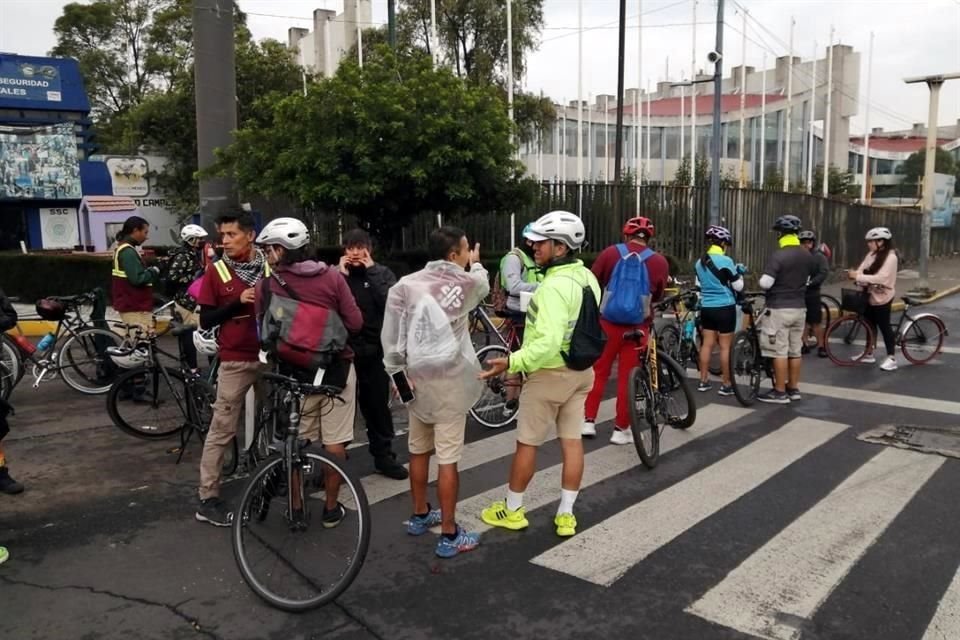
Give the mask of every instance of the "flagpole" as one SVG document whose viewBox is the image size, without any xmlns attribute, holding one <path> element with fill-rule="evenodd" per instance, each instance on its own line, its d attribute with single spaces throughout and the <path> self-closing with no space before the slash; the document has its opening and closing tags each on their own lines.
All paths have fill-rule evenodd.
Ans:
<svg viewBox="0 0 960 640">
<path fill-rule="evenodd" d="M 793 74 L 793 61 L 794 53 L 793 44 L 794 38 L 795 20 L 791 16 L 790 29 L 790 35 L 788 59 L 787 105 L 786 110 L 785 143 L 784 170 L 783 183 L 783 192 L 789 191 L 790 171 L 790 160 L 791 152 L 790 148 L 792 124 Z"/>
<path fill-rule="evenodd" d="M 696 52 L 697 18 L 697 0 L 693 0 L 692 5 L 692 53 L 691 74 L 690 78 L 691 82 L 691 138 L 690 149 L 691 157 L 690 166 L 691 186 L 695 186 L 696 182 L 696 149 L 697 145 L 696 132 L 696 118 L 697 114 L 696 103 L 696 74 L 696 65 L 697 61 Z"/>
<path fill-rule="evenodd" d="M 870 162 L 869 158 L 870 140 L 870 107 L 873 57 L 874 39 L 874 34 L 871 30 L 868 57 L 868 67 L 866 97 L 865 112 L 864 160 L 863 176 L 861 188 L 861 202 L 864 203 L 868 201 L 868 181 L 870 173 Z"/>
<path fill-rule="evenodd" d="M 742 11 L 742 53 L 740 75 L 740 110 L 739 133 L 739 178 L 738 185 L 741 190 L 745 187 L 745 119 L 746 93 L 746 46 L 747 12 L 744 8 Z"/>
<path fill-rule="evenodd" d="M 833 52 L 834 30 L 833 26 L 831 26 L 827 60 L 828 68 L 827 72 L 826 107 L 824 135 L 824 165 L 822 185 L 822 197 L 826 198 L 829 194 L 830 144 L 832 115 L 833 69 Z"/>
<path fill-rule="evenodd" d="M 814 149 L 815 151 L 815 142 L 814 129 L 816 118 L 816 97 L 817 75 L 817 59 L 818 51 L 817 42 L 814 40 L 814 51 L 812 63 L 812 83 L 811 108 L 808 137 L 808 159 L 806 183 L 806 192 L 808 195 L 812 194 L 813 184 L 813 176 L 815 160 Z"/>
<path fill-rule="evenodd" d="M 636 140 L 635 149 L 635 156 L 636 215 L 640 215 L 640 188 L 643 174 L 642 167 L 643 152 L 642 154 L 643 134 L 642 127 L 643 123 L 642 114 L 642 41 L 642 0 L 638 0 L 638 28 L 637 41 L 638 45 L 637 64 L 637 86 L 634 103 L 634 120 Z"/>
<path fill-rule="evenodd" d="M 362 30 L 362 26 L 359 17 L 359 0 L 355 0 L 355 13 L 358 17 L 356 28 L 358 52 L 358 65 L 361 70 L 363 67 L 363 51 Z"/>
<path fill-rule="evenodd" d="M 759 154 L 760 158 L 759 178 L 760 188 L 763 189 L 765 182 L 765 157 L 766 135 L 766 53 L 764 51 L 762 59 L 762 67 L 763 71 L 762 76 L 761 101 L 761 119 L 760 123 L 761 135 L 761 141 Z"/>
<path fill-rule="evenodd" d="M 507 51 L 508 114 L 510 121 L 510 141 L 511 147 L 514 143 L 514 76 L 513 61 L 512 38 L 512 11 L 511 0 L 506 0 Z M 516 246 L 516 229 L 515 212 L 511 211 L 510 220 L 510 247 Z M 432 8 L 435 12 L 435 4 L 436 0 L 431 0 L 432 4 Z"/>
<path fill-rule="evenodd" d="M 438 41 L 436 19 L 436 0 L 431 0 L 430 5 L 431 14 L 430 33 L 431 51 L 433 62 L 435 66 L 438 64 L 439 57 L 438 46 Z"/>
<path fill-rule="evenodd" d="M 577 125 L 577 184 L 582 186 L 583 182 L 583 68 L 583 0 L 578 0 L 577 6 L 578 12 L 578 46 L 577 69 L 577 116 L 578 120 Z M 580 202 L 581 198 L 578 198 L 578 215 L 581 215 L 580 206 Z"/>
</svg>

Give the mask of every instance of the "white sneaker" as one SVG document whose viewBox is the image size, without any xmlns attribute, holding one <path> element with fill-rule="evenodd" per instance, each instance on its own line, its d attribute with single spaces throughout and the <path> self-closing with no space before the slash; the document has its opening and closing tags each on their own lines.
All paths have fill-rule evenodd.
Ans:
<svg viewBox="0 0 960 640">
<path fill-rule="evenodd" d="M 894 371 L 898 369 L 898 365 L 894 356 L 888 356 L 879 367 L 884 371 Z"/>
<path fill-rule="evenodd" d="M 610 443 L 616 445 L 626 445 L 634 443 L 634 438 L 631 429 L 622 429 L 614 428 L 611 436 Z"/>
<path fill-rule="evenodd" d="M 594 422 L 585 420 L 582 425 L 581 432 L 581 436 L 584 437 L 591 438 L 596 437 L 597 434 L 595 424 Z"/>
<path fill-rule="evenodd" d="M 861 359 L 858 363 L 865 364 L 876 364 L 876 359 L 873 354 L 868 354 Z"/>
</svg>

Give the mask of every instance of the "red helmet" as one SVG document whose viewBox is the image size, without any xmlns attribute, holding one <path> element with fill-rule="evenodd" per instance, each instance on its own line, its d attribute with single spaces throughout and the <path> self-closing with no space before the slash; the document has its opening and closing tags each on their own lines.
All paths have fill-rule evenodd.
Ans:
<svg viewBox="0 0 960 640">
<path fill-rule="evenodd" d="M 622 230 L 624 235 L 631 236 L 641 234 L 646 238 L 651 238 L 655 236 L 655 224 L 648 218 L 639 216 L 630 219 L 625 223 Z"/>
</svg>

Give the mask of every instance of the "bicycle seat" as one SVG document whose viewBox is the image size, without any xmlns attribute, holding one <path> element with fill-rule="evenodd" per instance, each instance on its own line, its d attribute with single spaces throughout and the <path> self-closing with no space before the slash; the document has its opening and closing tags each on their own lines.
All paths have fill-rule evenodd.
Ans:
<svg viewBox="0 0 960 640">
<path fill-rule="evenodd" d="M 912 298 L 908 296 L 902 296 L 901 299 L 906 305 L 915 305 L 920 304 L 920 301 L 914 298 Z"/>
<path fill-rule="evenodd" d="M 623 339 L 628 340 L 641 341 L 646 333 L 640 329 L 636 329 L 623 333 Z"/>
<path fill-rule="evenodd" d="M 295 378 L 271 372 L 265 372 L 260 375 L 263 379 L 273 383 L 282 388 L 298 395 L 324 395 L 330 398 L 344 402 L 339 394 L 344 390 L 340 387 L 329 385 L 314 385 L 310 383 L 305 383 Z"/>
</svg>

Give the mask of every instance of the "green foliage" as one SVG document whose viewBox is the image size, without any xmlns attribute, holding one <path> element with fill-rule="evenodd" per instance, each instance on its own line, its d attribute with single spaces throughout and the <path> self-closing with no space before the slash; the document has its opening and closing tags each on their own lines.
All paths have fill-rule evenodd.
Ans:
<svg viewBox="0 0 960 640">
<path fill-rule="evenodd" d="M 830 166 L 828 176 L 828 195 L 835 198 L 851 200 L 859 195 L 859 188 L 855 183 L 855 178 L 851 171 L 843 171 L 834 166 Z M 815 168 L 813 179 L 813 187 L 812 191 L 814 195 L 818 195 L 822 194 L 823 182 L 823 166 L 821 165 Z"/>
<path fill-rule="evenodd" d="M 24 255 L 18 252 L 0 252 L 0 272 L 4 273 L 4 290 L 7 295 L 20 297 L 24 302 L 32 302 L 44 296 L 57 295 L 72 295 L 89 291 L 96 287 L 101 287 L 109 294 L 110 289 L 111 269 L 110 259 L 101 256 L 38 254 Z"/>
<path fill-rule="evenodd" d="M 691 172 L 690 157 L 686 155 L 681 160 L 673 179 L 669 184 L 671 186 L 689 186 L 691 179 Z"/>
<path fill-rule="evenodd" d="M 904 162 L 900 169 L 904 175 L 906 183 L 916 184 L 920 183 L 925 174 L 926 149 L 923 149 L 910 155 Z M 950 152 L 938 147 L 936 150 L 934 165 L 935 165 L 935 173 L 950 174 L 957 174 L 960 167 L 957 167 L 956 162 Z"/>
</svg>

